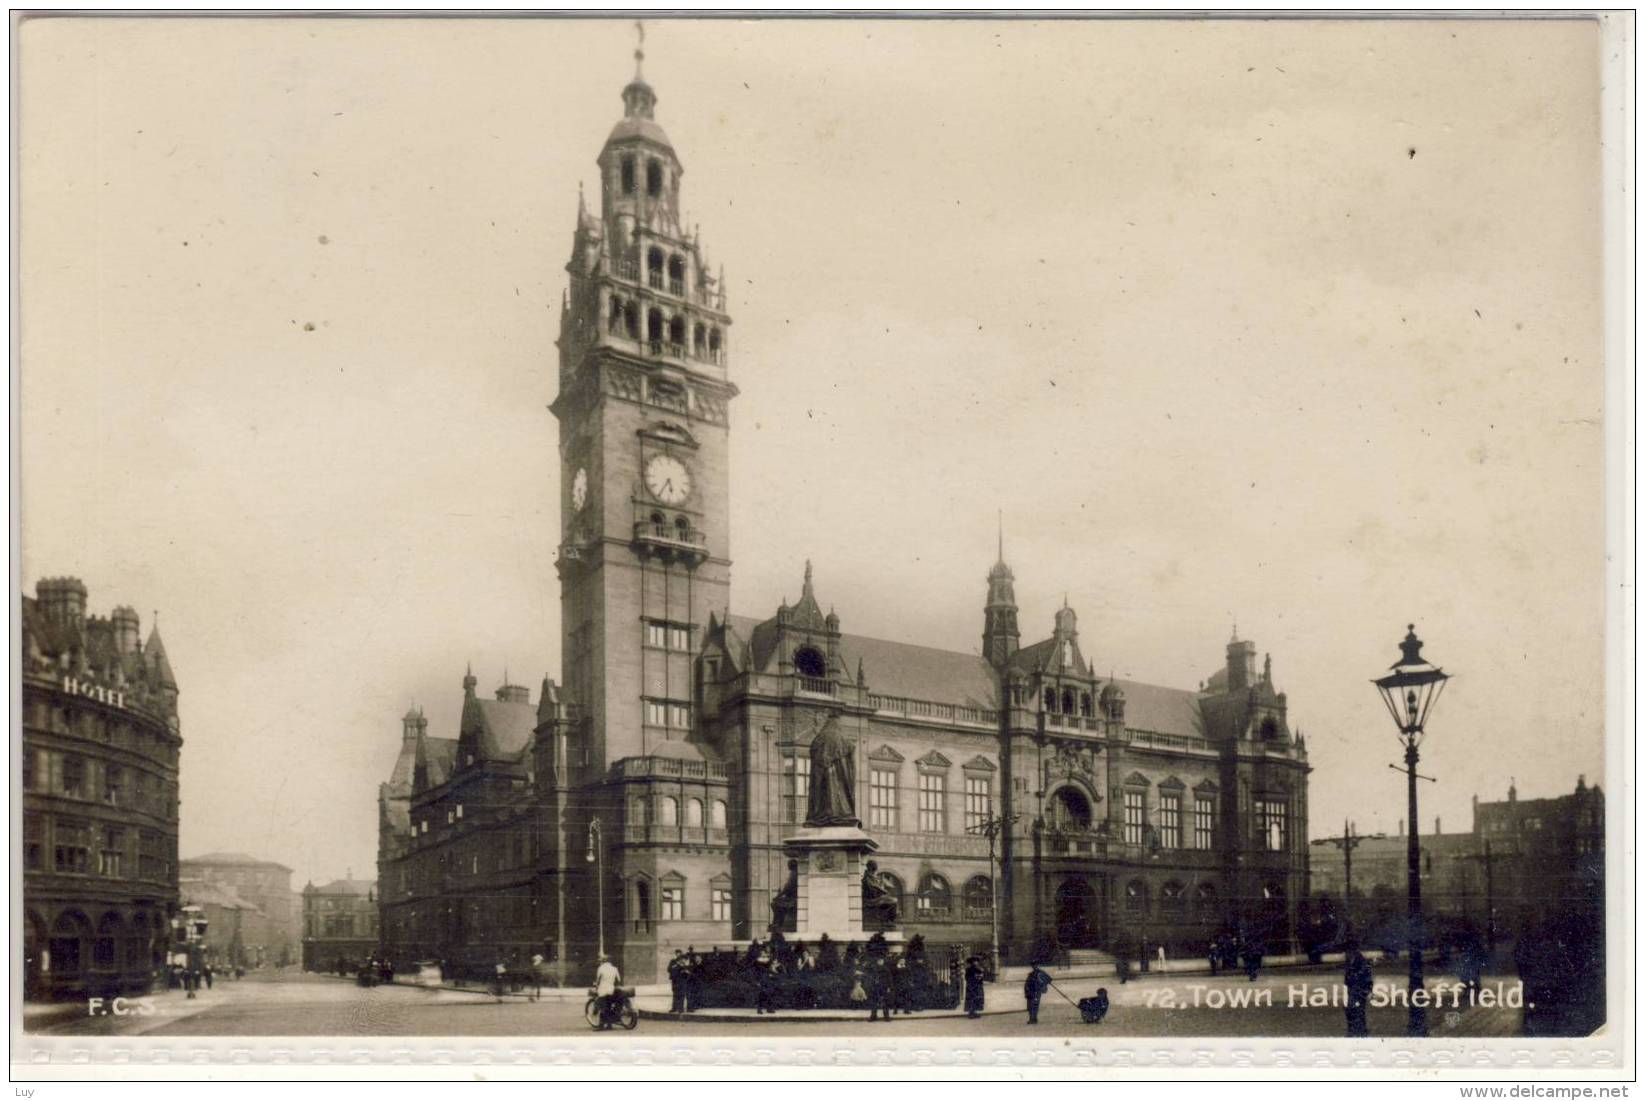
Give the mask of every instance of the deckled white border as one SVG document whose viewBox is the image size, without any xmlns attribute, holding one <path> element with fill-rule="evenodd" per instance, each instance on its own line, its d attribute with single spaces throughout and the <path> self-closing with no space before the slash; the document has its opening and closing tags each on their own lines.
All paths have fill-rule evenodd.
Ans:
<svg viewBox="0 0 1645 1101">
<path fill-rule="evenodd" d="M 538 1079 L 594 1077 L 756 1079 L 791 1076 L 878 1079 L 1021 1080 L 1088 1077 L 1163 1080 L 1285 1077 L 1298 1079 L 1617 1080 L 1632 1078 L 1636 1067 L 1634 729 L 1637 673 L 1634 643 L 1635 397 L 1634 24 L 1631 12 L 1453 12 L 1431 9 L 1418 12 L 1340 12 L 1311 18 L 1515 18 L 1588 15 L 1599 23 L 1605 296 L 1606 636 L 1607 932 L 1608 1024 L 1600 1036 L 1576 1039 L 1476 1038 L 1457 1040 L 1282 1038 L 920 1037 L 907 1022 L 875 1034 L 795 1038 L 740 1034 L 648 1037 L 643 1029 L 618 1041 L 599 1036 L 415 1038 L 86 1037 L 22 1033 L 21 993 L 11 983 L 18 943 L 5 955 L 13 1081 L 273 1079 L 302 1080 Z M 11 440 L 5 456 L 11 503 L 11 592 L 19 592 L 17 279 L 18 168 L 12 156 L 11 193 L 13 298 L 6 322 L 11 353 Z M 21 927 L 19 870 L 9 869 L 10 928 Z M 13 746 L 20 740 L 18 678 L 11 676 L 8 696 Z M 16 149 L 15 12 L 7 81 Z M 18 608 L 14 601 L 4 651 L 13 667 Z M 1223 18 L 1299 15 L 1251 11 L 1216 13 Z M 8 770 L 7 809 L 14 803 L 15 772 Z M 1186 13 L 1136 12 L 1185 18 Z"/>
</svg>

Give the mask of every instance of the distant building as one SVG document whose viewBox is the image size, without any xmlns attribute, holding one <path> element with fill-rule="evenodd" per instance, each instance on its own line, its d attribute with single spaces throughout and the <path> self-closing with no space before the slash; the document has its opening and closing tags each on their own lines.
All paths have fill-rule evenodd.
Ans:
<svg viewBox="0 0 1645 1101">
<path fill-rule="evenodd" d="M 1583 899 L 1595 900 L 1602 895 L 1604 839 L 1604 795 L 1579 776 L 1574 793 L 1558 797 L 1522 800 L 1511 782 L 1505 801 L 1483 802 L 1474 796 L 1472 828 L 1465 832 L 1443 833 L 1436 818 L 1434 832 L 1418 836 L 1424 913 L 1490 926 L 1500 940 L 1508 938 Z M 1407 886 L 1407 843 L 1402 822 L 1399 833 L 1362 836 L 1352 851 L 1352 915 L 1361 929 L 1397 926 L 1403 919 Z M 1330 840 L 1315 840 L 1309 845 L 1312 899 L 1334 907 L 1343 898 L 1345 869 L 1341 847 Z"/>
<path fill-rule="evenodd" d="M 163 965 L 178 900 L 177 838 L 180 738 L 177 683 L 156 627 L 141 643 L 139 615 L 131 607 L 116 607 L 108 618 L 86 615 L 87 588 L 74 577 L 39 580 L 34 598 L 22 597 L 21 624 L 24 990 L 29 998 L 75 998 L 107 991 L 143 992 Z"/>
<path fill-rule="evenodd" d="M 179 886 L 182 905 L 186 908 L 196 908 L 207 923 L 201 954 L 203 961 L 218 969 L 254 966 L 247 948 L 246 928 L 261 916 L 256 906 L 240 896 L 230 886 L 184 875 L 180 877 Z"/>
<path fill-rule="evenodd" d="M 342 961 L 356 963 L 378 952 L 378 911 L 375 882 L 347 877 L 317 887 L 310 883 L 302 891 L 303 914 L 302 967 L 310 971 L 332 971 Z"/>
<path fill-rule="evenodd" d="M 245 917 L 244 938 L 245 950 L 243 966 L 285 966 L 296 962 L 301 938 L 300 899 L 290 887 L 291 868 L 241 852 L 214 852 L 182 861 L 179 875 L 184 879 L 196 879 L 225 886 L 251 906 Z"/>
</svg>

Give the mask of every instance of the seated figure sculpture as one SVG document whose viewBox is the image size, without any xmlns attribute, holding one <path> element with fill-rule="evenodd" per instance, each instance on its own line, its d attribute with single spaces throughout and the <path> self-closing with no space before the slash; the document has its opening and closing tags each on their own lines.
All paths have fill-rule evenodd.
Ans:
<svg viewBox="0 0 1645 1101">
<path fill-rule="evenodd" d="M 862 880 L 862 914 L 864 925 L 884 929 L 894 928 L 898 915 L 897 899 L 890 891 L 874 860 L 868 860 Z"/>
</svg>

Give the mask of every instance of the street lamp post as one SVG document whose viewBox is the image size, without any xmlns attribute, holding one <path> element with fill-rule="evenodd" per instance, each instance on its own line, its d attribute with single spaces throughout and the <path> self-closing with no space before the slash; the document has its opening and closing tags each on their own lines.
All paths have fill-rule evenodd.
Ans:
<svg viewBox="0 0 1645 1101">
<path fill-rule="evenodd" d="M 1339 837 L 1325 839 L 1342 849 L 1344 858 L 1343 919 L 1345 929 L 1352 926 L 1352 850 L 1361 843 L 1362 839 L 1354 833 L 1353 824 L 1345 818 L 1343 834 Z"/>
<path fill-rule="evenodd" d="M 1422 642 L 1415 636 L 1413 623 L 1400 644 L 1401 656 L 1387 675 L 1373 680 L 1398 729 L 1403 746 L 1408 799 L 1407 862 L 1408 905 L 1409 996 L 1408 1035 L 1427 1036 L 1425 1001 L 1417 788 L 1419 752 L 1426 720 L 1449 678 L 1442 670 L 1421 657 Z"/>
<path fill-rule="evenodd" d="M 595 891 L 597 906 L 598 954 L 604 956 L 606 951 L 604 936 L 604 904 L 603 843 L 601 822 L 597 815 L 590 819 L 588 834 L 587 862 L 595 864 Z"/>
<path fill-rule="evenodd" d="M 1008 815 L 992 815 L 968 828 L 968 832 L 980 834 L 987 838 L 989 845 L 991 900 L 991 972 L 997 976 L 1000 963 L 1000 951 L 998 913 L 999 897 L 999 876 L 996 853 L 996 839 L 1021 818 L 1020 814 L 1013 813 Z"/>
</svg>

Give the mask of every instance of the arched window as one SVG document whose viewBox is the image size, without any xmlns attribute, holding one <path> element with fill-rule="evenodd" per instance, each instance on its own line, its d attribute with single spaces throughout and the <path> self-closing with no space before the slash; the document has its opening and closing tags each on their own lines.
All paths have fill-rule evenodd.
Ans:
<svg viewBox="0 0 1645 1101">
<path fill-rule="evenodd" d="M 663 269 L 664 265 L 664 254 L 660 248 L 652 247 L 647 254 L 647 268 L 649 285 L 654 289 L 662 289 L 664 285 Z"/>
<path fill-rule="evenodd" d="M 621 298 L 613 296 L 610 303 L 609 332 L 616 334 L 621 330 L 624 316 L 624 305 Z"/>
<path fill-rule="evenodd" d="M 906 917 L 905 899 L 906 895 L 906 889 L 902 880 L 893 873 L 880 869 L 881 884 L 884 889 L 895 901 L 900 919 Z"/>
<path fill-rule="evenodd" d="M 727 825 L 727 804 L 721 800 L 716 800 L 712 802 L 710 824 L 711 828 L 720 829 L 725 829 Z"/>
<path fill-rule="evenodd" d="M 671 254 L 668 261 L 669 292 L 675 295 L 683 296 L 685 292 L 685 278 L 686 266 L 682 257 L 677 254 Z"/>
<path fill-rule="evenodd" d="M 1062 710 L 1064 714 L 1075 715 L 1075 697 L 1072 688 L 1064 688 L 1062 694 Z"/>
<path fill-rule="evenodd" d="M 1044 710 L 1047 712 L 1055 712 L 1057 703 L 1056 693 L 1054 688 L 1048 687 L 1044 691 Z"/>
<path fill-rule="evenodd" d="M 1091 813 L 1089 801 L 1076 787 L 1064 786 L 1056 791 L 1052 797 L 1049 817 L 1052 828 L 1058 832 L 1075 833 L 1088 831 L 1091 823 Z"/>
<path fill-rule="evenodd" d="M 686 324 L 682 317 L 676 316 L 668 321 L 668 337 L 671 349 L 676 354 L 683 355 L 685 350 Z"/>
<path fill-rule="evenodd" d="M 636 186 L 636 167 L 634 155 L 624 155 L 620 162 L 620 186 L 623 194 L 633 194 Z"/>
<path fill-rule="evenodd" d="M 648 160 L 646 168 L 647 190 L 647 195 L 654 198 L 662 195 L 664 175 L 662 165 L 659 160 L 653 158 Z"/>
<path fill-rule="evenodd" d="M 719 363 L 721 358 L 721 336 L 718 327 L 710 327 L 708 335 L 709 357 L 712 362 Z"/>
<path fill-rule="evenodd" d="M 1215 921 L 1217 917 L 1217 893 L 1214 884 L 1207 882 L 1202 882 L 1195 891 L 1195 903 L 1196 915 L 1201 923 L 1209 924 Z"/>
<path fill-rule="evenodd" d="M 700 828 L 703 824 L 703 802 L 696 798 L 689 798 L 686 803 L 685 826 L 692 828 Z"/>
<path fill-rule="evenodd" d="M 118 913 L 110 911 L 104 914 L 99 921 L 93 948 L 92 967 L 99 971 L 112 971 L 118 968 L 117 946 L 124 932 L 124 925 Z"/>
<path fill-rule="evenodd" d="M 946 879 L 937 873 L 927 873 L 921 880 L 919 893 L 916 900 L 917 916 L 923 920 L 945 920 L 950 916 L 952 903 L 951 889 Z"/>
<path fill-rule="evenodd" d="M 658 801 L 658 823 L 663 826 L 674 826 L 678 824 L 678 804 L 676 799 L 670 796 L 663 796 Z"/>
<path fill-rule="evenodd" d="M 682 542 L 690 542 L 691 528 L 689 520 L 684 515 L 680 515 L 675 518 L 675 524 L 676 538 Z"/>
<path fill-rule="evenodd" d="M 992 882 L 987 876 L 975 876 L 966 882 L 963 897 L 966 920 L 986 920 L 990 915 L 994 906 Z"/>
<path fill-rule="evenodd" d="M 625 304 L 624 314 L 626 333 L 630 338 L 637 339 L 639 334 L 637 305 L 630 301 Z"/>
<path fill-rule="evenodd" d="M 697 323 L 694 328 L 693 337 L 693 351 L 696 356 L 702 357 L 706 351 L 706 331 L 703 324 Z"/>
<path fill-rule="evenodd" d="M 795 669 L 802 676 L 812 678 L 821 678 L 827 675 L 826 662 L 824 656 L 815 647 L 805 646 L 796 651 L 794 658 Z"/>
<path fill-rule="evenodd" d="M 660 353 L 665 331 L 663 315 L 658 309 L 650 309 L 647 315 L 647 338 L 651 343 L 653 353 Z"/>
<path fill-rule="evenodd" d="M 630 799 L 629 808 L 628 825 L 643 827 L 647 825 L 649 816 L 647 812 L 647 802 L 644 797 L 637 796 Z"/>
<path fill-rule="evenodd" d="M 651 892 L 651 883 L 643 878 L 634 880 L 631 900 L 633 928 L 637 932 L 648 931 L 652 915 Z"/>
<path fill-rule="evenodd" d="M 83 941 L 90 933 L 90 921 L 78 911 L 66 911 L 53 924 L 49 947 L 52 973 L 60 977 L 78 976 L 85 965 L 82 946 Z"/>
<path fill-rule="evenodd" d="M 1183 917 L 1185 904 L 1184 887 L 1180 882 L 1172 881 L 1162 886 L 1160 894 L 1160 905 L 1163 916 L 1170 920 L 1179 920 Z"/>
<path fill-rule="evenodd" d="M 1088 718 L 1092 716 L 1092 701 L 1089 692 L 1082 692 L 1080 695 L 1080 714 Z"/>
<path fill-rule="evenodd" d="M 1125 909 L 1128 916 L 1136 918 L 1144 917 L 1148 912 L 1148 889 L 1146 883 L 1140 880 L 1133 880 L 1125 886 Z"/>
</svg>

